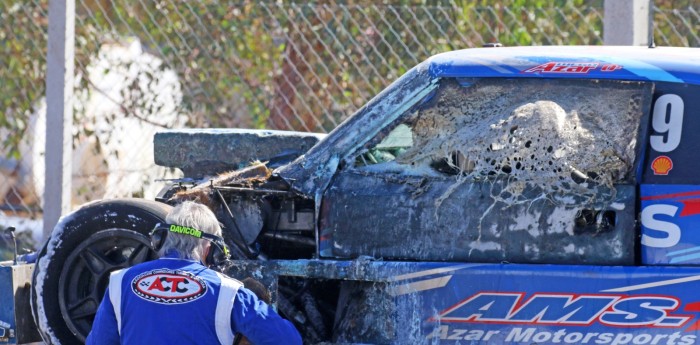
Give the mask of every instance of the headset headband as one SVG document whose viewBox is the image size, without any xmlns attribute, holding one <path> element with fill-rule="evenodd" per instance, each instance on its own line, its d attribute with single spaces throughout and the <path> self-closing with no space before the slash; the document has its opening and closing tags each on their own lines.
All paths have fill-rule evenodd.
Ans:
<svg viewBox="0 0 700 345">
<path fill-rule="evenodd" d="M 224 240 L 220 237 L 212 234 L 206 233 L 200 230 L 190 227 L 180 225 L 172 224 L 163 224 L 156 227 L 156 230 L 164 228 L 169 232 L 179 234 L 187 235 L 198 238 L 203 239 L 207 239 L 215 241 L 220 240 Z"/>
<path fill-rule="evenodd" d="M 223 238 L 212 234 L 206 233 L 200 230 L 190 227 L 174 224 L 164 224 L 158 223 L 151 233 L 151 240 L 153 249 L 157 251 L 163 246 L 167 233 L 172 233 L 189 236 L 201 239 L 206 240 L 212 243 L 212 246 L 206 259 L 209 265 L 219 266 L 230 260 L 230 253 Z M 156 236 L 158 233 L 164 234 L 160 236 Z"/>
</svg>

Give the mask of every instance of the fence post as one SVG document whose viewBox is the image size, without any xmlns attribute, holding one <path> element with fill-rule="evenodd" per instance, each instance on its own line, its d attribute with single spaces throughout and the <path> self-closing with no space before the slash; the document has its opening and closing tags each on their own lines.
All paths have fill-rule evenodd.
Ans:
<svg viewBox="0 0 700 345">
<path fill-rule="evenodd" d="M 44 238 L 48 237 L 61 215 L 70 212 L 71 194 L 72 156 L 72 127 L 74 68 L 74 38 L 75 0 L 49 0 L 49 12 L 47 62 L 46 93 L 47 110 L 46 119 L 45 176 L 43 226 Z"/>
<path fill-rule="evenodd" d="M 649 16 L 651 8 L 651 0 L 605 0 L 604 7 L 603 39 L 605 45 L 622 45 L 643 46 L 648 45 L 649 41 L 650 23 Z"/>
</svg>

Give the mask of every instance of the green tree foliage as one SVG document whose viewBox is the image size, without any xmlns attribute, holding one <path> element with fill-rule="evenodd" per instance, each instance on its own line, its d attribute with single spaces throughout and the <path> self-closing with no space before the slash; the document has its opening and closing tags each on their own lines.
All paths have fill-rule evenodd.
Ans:
<svg viewBox="0 0 700 345">
<path fill-rule="evenodd" d="M 653 11 L 654 35 L 656 44 L 662 46 L 681 46 L 700 47 L 700 1 L 696 0 L 655 0 Z"/>
<path fill-rule="evenodd" d="M 182 108 L 189 116 L 191 126 L 269 128 L 327 132 L 403 73 L 429 56 L 444 51 L 480 46 L 486 43 L 499 42 L 505 45 L 539 45 L 602 44 L 603 0 L 507 0 L 495 2 L 490 0 L 398 1 L 320 1 L 302 4 L 284 1 L 224 1 L 144 0 L 134 1 L 76 0 L 76 71 L 85 77 L 85 68 L 104 43 L 138 38 L 148 52 L 160 58 L 178 74 L 184 93 Z M 2 50 L 0 127 L 12 129 L 2 144 L 5 156 L 18 157 L 17 143 L 26 127 L 26 116 L 44 92 L 47 18 L 47 0 L 7 0 L 0 2 L 0 46 Z M 658 0 L 654 11 L 657 39 L 676 45 L 698 45 L 697 1 Z M 86 88 L 90 81 L 83 78 L 79 87 Z"/>
<path fill-rule="evenodd" d="M 27 113 L 31 111 L 35 101 L 43 97 L 45 86 L 46 44 L 47 40 L 46 30 L 48 25 L 47 14 L 48 2 L 37 3 L 19 0 L 0 1 L 0 62 L 0 118 L 0 133 L 4 134 L 0 141 L 0 155 L 10 158 L 20 159 L 19 140 L 27 129 Z"/>
<path fill-rule="evenodd" d="M 164 0 L 122 1 L 94 0 L 78 0 L 76 6 L 76 71 L 85 77 L 85 68 L 103 44 L 137 37 L 150 53 L 162 58 L 168 67 L 176 71 L 183 86 L 185 97 L 182 107 L 189 114 L 191 126 L 262 127 L 327 132 L 397 77 L 428 56 L 444 51 L 478 46 L 495 41 L 508 45 L 554 44 L 600 44 L 601 0 L 513 0 L 496 3 L 488 1 L 391 1 L 380 4 L 374 1 L 320 1 L 309 4 L 256 1 L 232 2 Z M 13 129 L 13 133 L 21 134 L 27 113 L 44 92 L 47 0 L 11 0 L 0 3 L 1 40 L 8 68 L 0 71 L 0 79 L 5 81 L 1 95 L 4 109 L 0 117 L 0 126 Z M 15 148 L 18 136 L 5 137 L 4 148 Z M 80 87 L 86 88 L 90 81 L 83 79 Z"/>
<path fill-rule="evenodd" d="M 469 29 L 486 42 L 499 42 L 507 46 L 522 45 L 597 45 L 602 44 L 602 18 L 603 0 L 517 0 L 501 1 L 495 5 L 493 1 L 481 0 L 476 1 L 468 0 L 461 0 L 457 2 L 462 10 L 462 17 Z"/>
</svg>

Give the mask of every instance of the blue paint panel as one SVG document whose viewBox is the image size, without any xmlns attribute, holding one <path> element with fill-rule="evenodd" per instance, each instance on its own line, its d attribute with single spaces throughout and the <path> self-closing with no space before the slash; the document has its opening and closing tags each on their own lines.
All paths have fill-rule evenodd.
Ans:
<svg viewBox="0 0 700 345">
<path fill-rule="evenodd" d="M 419 296 L 422 306 L 421 332 L 427 343 L 454 344 L 649 344 L 696 344 L 700 335 L 700 296 L 696 293 L 700 288 L 700 268 L 686 267 L 654 267 L 524 265 L 506 264 L 469 266 L 439 274 L 421 276 L 397 282 L 401 284 L 415 284 L 437 278 L 449 279 L 448 284 L 412 294 L 401 295 L 397 299 L 398 306 Z M 415 270 L 435 269 L 436 263 L 416 263 Z M 410 325 L 398 325 L 399 330 L 410 329 Z"/>
<path fill-rule="evenodd" d="M 354 302 L 369 302 L 376 308 L 375 321 L 396 331 L 393 344 L 506 344 L 531 345 L 556 344 L 675 345 L 700 343 L 700 267 L 656 266 L 597 266 L 498 264 L 420 262 L 356 260 L 348 261 L 326 260 L 277 260 L 261 262 L 243 260 L 232 266 L 244 271 L 260 271 L 260 266 L 270 266 L 261 270 L 275 275 L 374 283 L 374 297 L 368 300 L 359 299 Z M 387 308 L 384 298 L 390 298 L 395 308 Z M 362 338 L 365 343 L 377 343 L 372 339 Z"/>
<path fill-rule="evenodd" d="M 16 344 L 17 340 L 14 334 L 14 329 L 16 328 L 15 319 L 14 287 L 13 282 L 13 268 L 10 266 L 0 266 L 0 344 Z"/>
<path fill-rule="evenodd" d="M 690 48 L 659 48 L 651 49 L 644 47 L 584 47 L 567 46 L 563 47 L 519 47 L 472 49 L 456 51 L 437 55 L 428 60 L 433 77 L 533 77 L 611 79 L 700 84 L 700 49 Z M 538 71 L 529 70 L 548 63 L 586 63 L 595 65 L 578 71 L 574 69 L 545 69 Z"/>
<path fill-rule="evenodd" d="M 678 146 L 669 151 L 657 152 L 650 143 L 650 137 L 653 136 L 665 138 L 664 141 L 668 140 L 668 131 L 656 132 L 651 125 L 652 119 L 656 116 L 661 116 L 666 119 L 670 118 L 668 112 L 672 111 L 669 106 L 662 108 L 667 113 L 655 114 L 656 107 L 652 106 L 650 113 L 649 134 L 644 141 L 646 145 L 644 170 L 642 184 L 664 184 L 687 185 L 700 184 L 699 174 L 700 170 L 700 160 L 696 158 L 700 150 L 700 140 L 697 140 L 697 134 L 700 127 L 700 116 L 696 115 L 700 113 L 700 87 L 693 85 L 660 82 L 655 84 L 655 92 L 653 102 L 655 106 L 659 98 L 665 96 L 678 97 L 681 102 L 683 111 L 681 136 Z M 671 160 L 671 169 L 664 174 L 653 169 L 653 161 L 662 157 L 666 157 Z M 673 107 L 679 105 L 674 103 Z"/>
<path fill-rule="evenodd" d="M 640 185 L 642 242 L 642 263 L 652 265 L 664 264 L 681 265 L 700 264 L 700 210 L 700 186 L 696 185 Z"/>
</svg>

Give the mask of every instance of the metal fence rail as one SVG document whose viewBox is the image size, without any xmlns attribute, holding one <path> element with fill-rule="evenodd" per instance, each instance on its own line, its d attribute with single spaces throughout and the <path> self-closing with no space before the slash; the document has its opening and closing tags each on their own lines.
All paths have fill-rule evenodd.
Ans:
<svg viewBox="0 0 700 345">
<path fill-rule="evenodd" d="M 312 3 L 247 1 L 235 2 L 164 0 L 110 1 L 100 0 L 76 0 L 76 69 L 73 192 L 73 204 L 104 197 L 135 196 L 151 197 L 157 187 L 152 180 L 174 174 L 152 164 L 151 134 L 158 129 L 184 126 L 264 128 L 328 132 L 405 71 L 431 55 L 444 51 L 478 46 L 492 42 L 514 45 L 602 44 L 603 20 L 603 0 L 562 0 L 556 1 L 510 0 L 494 4 L 489 1 L 443 1 L 436 5 Z M 7 68 L 0 68 L 0 133 L 0 212 L 6 216 L 40 217 L 43 182 L 43 107 L 47 30 L 47 0 L 10 0 L 0 2 L 0 46 Z M 700 46 L 698 3 L 675 9 L 658 0 L 653 10 L 657 45 Z"/>
</svg>

